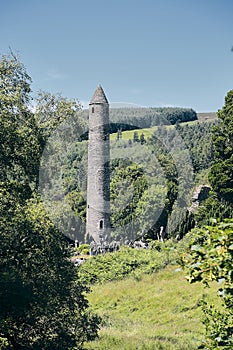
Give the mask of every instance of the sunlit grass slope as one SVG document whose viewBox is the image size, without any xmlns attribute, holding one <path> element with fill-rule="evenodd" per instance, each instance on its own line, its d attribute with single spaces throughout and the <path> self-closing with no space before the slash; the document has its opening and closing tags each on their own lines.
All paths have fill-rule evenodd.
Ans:
<svg viewBox="0 0 233 350">
<path fill-rule="evenodd" d="M 141 134 L 144 134 L 145 139 L 152 136 L 154 132 L 158 129 L 158 126 L 153 126 L 155 127 L 132 130 L 123 131 L 122 134 L 122 139 L 125 140 L 133 140 L 133 136 L 135 131 L 138 132 L 139 138 Z M 198 120 L 188 122 L 184 122 L 179 125 L 183 126 L 186 125 L 191 125 L 202 122 L 211 122 L 217 119 L 216 113 L 199 113 L 198 116 Z M 117 139 L 117 133 L 112 133 L 110 136 L 110 140 L 112 141 Z M 173 128 L 176 126 L 172 125 L 167 125 L 166 128 Z"/>
<path fill-rule="evenodd" d="M 123 131 L 122 134 L 122 139 L 125 140 L 129 140 L 129 139 L 133 140 L 133 136 L 135 131 L 138 132 L 139 138 L 142 133 L 144 134 L 145 139 L 152 136 L 155 131 L 156 131 L 158 127 L 157 126 L 153 126 L 155 127 L 141 129 L 133 130 Z M 110 140 L 116 140 L 117 138 L 117 133 L 114 133 L 110 135 Z"/>
<path fill-rule="evenodd" d="M 152 275 L 145 275 L 138 280 L 131 277 L 123 280 L 94 286 L 92 292 L 88 298 L 93 308 L 103 319 L 103 325 L 100 331 L 100 339 L 87 345 L 87 349 L 137 350 L 183 350 L 187 349 L 192 350 L 197 349 L 198 345 L 204 336 L 204 328 L 201 322 L 201 310 L 199 306 L 199 302 L 203 294 L 207 294 L 212 299 L 217 300 L 215 288 L 206 289 L 200 284 L 190 285 L 185 279 L 184 272 L 177 270 L 176 266 L 169 266 Z"/>
</svg>

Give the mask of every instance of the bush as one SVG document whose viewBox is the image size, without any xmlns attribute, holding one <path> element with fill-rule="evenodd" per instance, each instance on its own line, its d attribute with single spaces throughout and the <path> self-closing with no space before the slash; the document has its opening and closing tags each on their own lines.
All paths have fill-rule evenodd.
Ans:
<svg viewBox="0 0 233 350">
<path fill-rule="evenodd" d="M 5 338 L 0 337 L 0 350 L 11 350 L 12 348 L 9 344 L 8 340 Z"/>
<path fill-rule="evenodd" d="M 102 255 L 94 256 L 88 260 L 78 268 L 78 273 L 81 280 L 89 284 L 102 283 L 109 281 L 119 280 L 129 276 L 133 277 L 136 279 L 140 279 L 142 274 L 152 274 L 163 268 L 167 265 L 177 263 L 180 257 L 180 252 L 184 250 L 189 243 L 189 236 L 187 235 L 183 241 L 177 242 L 173 240 L 168 240 L 163 243 L 156 241 L 152 243 L 153 249 L 135 249 L 127 247 L 122 247 L 119 251 Z"/>
<path fill-rule="evenodd" d="M 188 271 L 188 279 L 190 283 L 200 281 L 208 286 L 210 281 L 217 281 L 219 285 L 218 294 L 222 302 L 222 310 L 218 310 L 214 305 L 210 305 L 203 299 L 203 311 L 204 313 L 203 322 L 206 328 L 206 340 L 201 348 L 211 350 L 218 349 L 227 350 L 233 348 L 233 267 L 232 263 L 233 257 L 233 219 L 217 223 L 199 230 L 199 235 L 205 239 L 202 242 L 197 239 L 190 243 L 189 250 L 184 254 L 182 259 L 183 265 Z"/>
<path fill-rule="evenodd" d="M 81 254 L 85 255 L 89 255 L 90 249 L 90 245 L 88 244 L 81 244 L 78 248 L 78 253 Z"/>
</svg>

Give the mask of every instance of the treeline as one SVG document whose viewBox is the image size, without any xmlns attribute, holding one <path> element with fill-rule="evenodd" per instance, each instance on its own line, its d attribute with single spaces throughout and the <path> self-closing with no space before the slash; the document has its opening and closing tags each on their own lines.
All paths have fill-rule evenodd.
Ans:
<svg viewBox="0 0 233 350">
<path fill-rule="evenodd" d="M 170 107 L 151 107 L 149 108 L 110 108 L 110 123 L 117 124 L 117 128 L 122 130 L 132 130 L 132 125 L 134 129 L 141 128 L 149 128 L 153 126 L 163 125 L 167 125 L 197 120 L 197 114 L 194 110 L 190 108 Z M 88 119 L 88 111 L 84 110 L 82 113 L 84 118 Z M 112 125 L 112 132 L 118 131 Z"/>
<path fill-rule="evenodd" d="M 132 124 L 120 123 L 114 123 L 110 122 L 110 128 L 109 130 L 110 134 L 117 133 L 122 133 L 124 131 L 139 129 L 141 128 Z M 80 141 L 88 140 L 88 130 L 87 130 L 79 137 Z M 83 117 L 83 112 L 81 114 Z"/>
</svg>

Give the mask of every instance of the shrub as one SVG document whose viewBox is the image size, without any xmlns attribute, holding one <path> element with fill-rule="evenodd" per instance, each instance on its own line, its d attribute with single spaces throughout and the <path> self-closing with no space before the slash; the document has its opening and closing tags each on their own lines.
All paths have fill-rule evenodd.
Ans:
<svg viewBox="0 0 233 350">
<path fill-rule="evenodd" d="M 203 322 L 206 328 L 206 342 L 200 347 L 209 350 L 220 349 L 227 350 L 233 348 L 233 267 L 232 263 L 233 257 L 233 219 L 217 223 L 199 230 L 199 235 L 206 238 L 202 242 L 195 240 L 191 243 L 188 251 L 183 255 L 182 262 L 185 267 L 188 271 L 188 279 L 190 283 L 200 281 L 208 286 L 210 281 L 217 281 L 219 285 L 218 294 L 222 301 L 222 309 L 217 309 L 214 305 L 210 305 L 203 299 L 203 309 L 204 313 Z"/>
<path fill-rule="evenodd" d="M 90 249 L 90 245 L 88 244 L 81 244 L 78 248 L 78 253 L 80 254 L 89 255 Z"/>
</svg>

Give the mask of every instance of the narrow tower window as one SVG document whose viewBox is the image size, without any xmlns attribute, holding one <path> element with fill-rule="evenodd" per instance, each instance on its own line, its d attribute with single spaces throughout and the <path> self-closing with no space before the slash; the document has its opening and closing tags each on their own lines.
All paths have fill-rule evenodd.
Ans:
<svg viewBox="0 0 233 350">
<path fill-rule="evenodd" d="M 92 107 L 92 113 L 94 113 L 94 107 Z"/>
<path fill-rule="evenodd" d="M 103 229 L 104 224 L 104 220 L 100 220 L 99 224 L 99 228 L 102 229 Z"/>
</svg>

